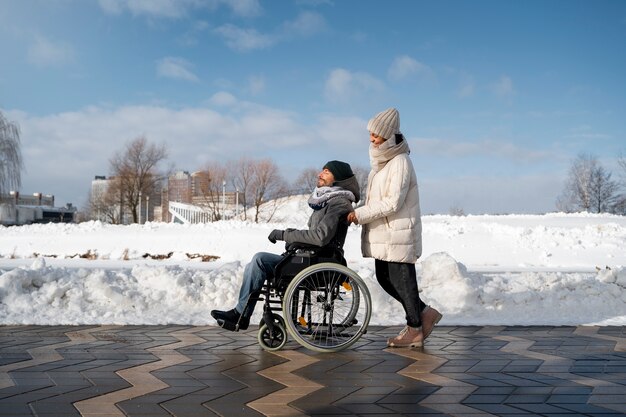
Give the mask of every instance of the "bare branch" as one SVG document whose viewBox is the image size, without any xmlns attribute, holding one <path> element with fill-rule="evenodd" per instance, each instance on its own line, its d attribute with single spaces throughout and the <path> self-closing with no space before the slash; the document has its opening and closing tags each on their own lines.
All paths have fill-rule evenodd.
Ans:
<svg viewBox="0 0 626 417">
<path fill-rule="evenodd" d="M 261 205 L 285 193 L 286 185 L 284 179 L 280 176 L 278 168 L 272 160 L 268 159 L 260 160 L 255 162 L 254 177 L 251 185 L 251 189 L 254 194 L 255 222 L 258 224 Z M 273 214 L 273 210 L 267 220 L 269 221 Z"/>
<path fill-rule="evenodd" d="M 210 214 L 212 220 L 217 221 L 223 218 L 222 207 L 220 203 L 220 197 L 222 194 L 227 171 L 225 167 L 218 163 L 212 163 L 206 165 L 203 170 L 195 174 L 196 180 L 195 189 L 195 197 L 199 199 L 199 205 L 206 208 L 206 212 Z"/>
<path fill-rule="evenodd" d="M 4 194 L 8 191 L 13 190 L 18 190 L 21 185 L 21 171 L 23 168 L 23 164 L 20 147 L 20 133 L 18 125 L 6 119 L 3 113 L 0 110 L 0 195 Z"/>
<path fill-rule="evenodd" d="M 124 207 L 132 214 L 133 222 L 138 222 L 139 216 L 138 209 L 141 195 L 149 195 L 155 192 L 159 187 L 162 176 L 157 170 L 158 164 L 167 158 L 167 148 L 163 145 L 159 146 L 149 143 L 145 137 L 141 136 L 130 142 L 122 152 L 116 152 L 110 161 L 111 172 L 118 182 L 120 207 Z"/>
<path fill-rule="evenodd" d="M 588 154 L 580 154 L 573 162 L 563 191 L 557 200 L 557 208 L 567 212 L 579 210 L 598 213 L 611 211 L 616 199 L 616 194 L 618 187 L 617 183 L 611 179 L 611 173 L 606 171 L 599 163 L 595 156 Z"/>
<path fill-rule="evenodd" d="M 310 167 L 304 169 L 293 183 L 293 187 L 295 191 L 301 194 L 307 194 L 312 192 L 315 188 L 317 184 L 317 177 L 320 171 L 320 169 Z"/>
</svg>

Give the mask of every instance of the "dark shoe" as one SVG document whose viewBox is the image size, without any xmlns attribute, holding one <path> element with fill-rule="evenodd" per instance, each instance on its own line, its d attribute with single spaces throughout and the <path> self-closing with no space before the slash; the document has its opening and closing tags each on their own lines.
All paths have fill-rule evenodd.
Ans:
<svg viewBox="0 0 626 417">
<path fill-rule="evenodd" d="M 432 307 L 427 306 L 422 313 L 421 318 L 422 324 L 422 328 L 423 336 L 424 340 L 430 335 L 434 327 L 442 318 L 442 314 L 438 311 Z"/>
<path fill-rule="evenodd" d="M 247 317 L 241 317 L 241 314 L 234 309 L 226 311 L 214 310 L 211 311 L 211 316 L 217 321 L 219 326 L 226 329 L 231 331 L 246 330 L 249 326 L 250 319 Z"/>
</svg>

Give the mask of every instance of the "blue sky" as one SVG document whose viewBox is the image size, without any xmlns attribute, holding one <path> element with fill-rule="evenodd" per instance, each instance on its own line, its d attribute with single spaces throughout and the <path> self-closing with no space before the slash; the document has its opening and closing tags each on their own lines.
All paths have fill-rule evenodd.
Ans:
<svg viewBox="0 0 626 417">
<path fill-rule="evenodd" d="M 25 167 L 21 192 L 55 194 L 57 204 L 84 205 L 94 175 L 108 175 L 111 155 L 137 136 L 169 146 L 169 163 L 176 169 L 195 171 L 215 161 L 234 161 L 240 157 L 273 158 L 286 178 L 296 178 L 304 168 L 319 167 L 329 159 L 341 159 L 364 168 L 369 167 L 367 120 L 388 107 L 398 108 L 420 184 L 422 212 L 445 213 L 458 206 L 468 213 L 540 213 L 553 211 L 572 160 L 580 153 L 592 153 L 617 178 L 617 156 L 626 152 L 626 1 L 510 1 L 236 0 L 4 0 L 0 2 L 0 109 L 20 126 Z"/>
</svg>

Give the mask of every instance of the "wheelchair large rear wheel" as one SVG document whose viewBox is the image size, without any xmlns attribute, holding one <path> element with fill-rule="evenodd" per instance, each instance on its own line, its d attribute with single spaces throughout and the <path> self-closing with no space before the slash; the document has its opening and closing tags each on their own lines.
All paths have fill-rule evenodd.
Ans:
<svg viewBox="0 0 626 417">
<path fill-rule="evenodd" d="M 320 263 L 308 267 L 300 272 L 290 283 L 283 296 L 283 310 L 287 331 L 298 343 L 312 350 L 322 352 L 336 352 L 353 345 L 366 331 L 371 315 L 371 299 L 369 291 L 363 280 L 352 270 L 340 264 L 332 263 Z"/>
</svg>

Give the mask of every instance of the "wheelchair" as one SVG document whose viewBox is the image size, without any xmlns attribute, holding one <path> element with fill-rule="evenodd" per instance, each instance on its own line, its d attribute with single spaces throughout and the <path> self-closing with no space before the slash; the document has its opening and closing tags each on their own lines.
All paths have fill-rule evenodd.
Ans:
<svg viewBox="0 0 626 417">
<path fill-rule="evenodd" d="M 301 345 L 311 350 L 319 352 L 336 352 L 352 346 L 367 330 L 371 315 L 371 298 L 367 286 L 359 275 L 347 267 L 342 248 L 347 230 L 347 224 L 341 226 L 334 244 L 323 248 L 294 244 L 287 247 L 282 259 L 275 269 L 274 276 L 266 282 L 259 295 L 254 301 L 263 301 L 263 316 L 259 325 L 258 340 L 262 348 L 269 351 L 276 351 L 284 347 L 289 336 Z"/>
</svg>

